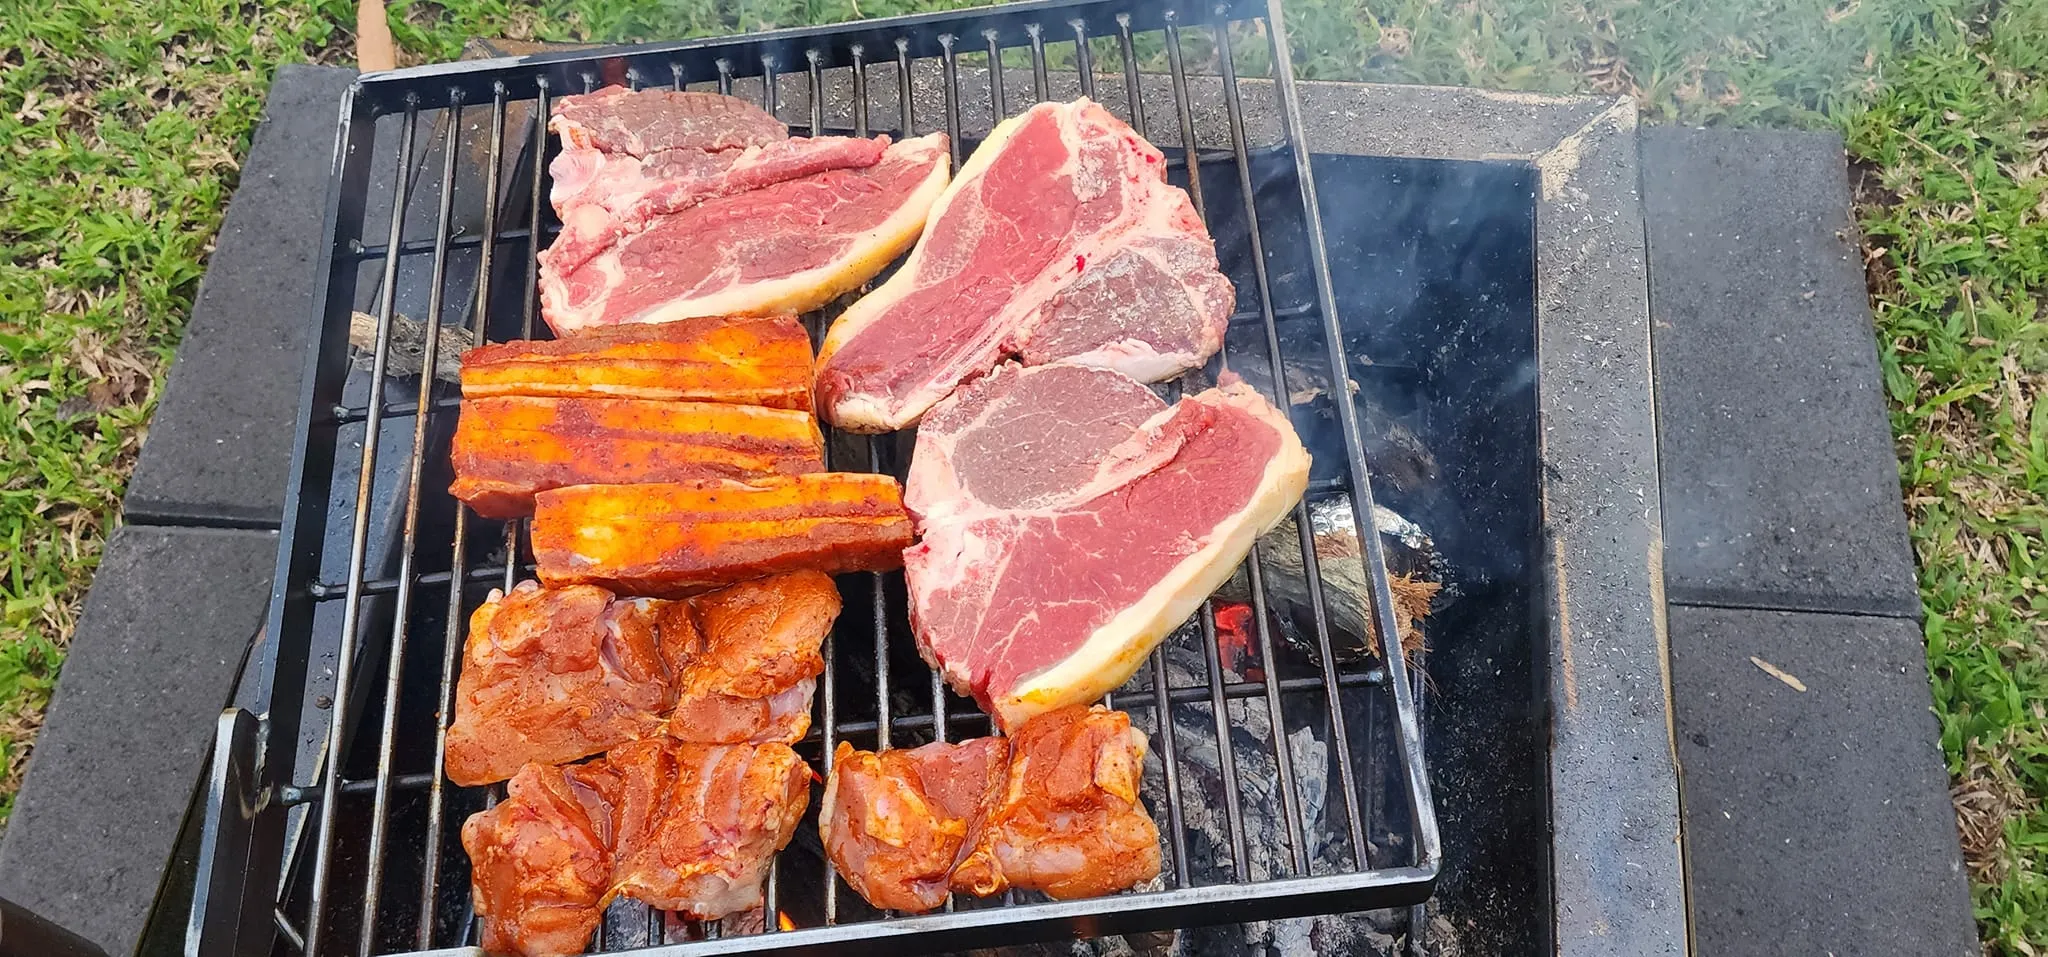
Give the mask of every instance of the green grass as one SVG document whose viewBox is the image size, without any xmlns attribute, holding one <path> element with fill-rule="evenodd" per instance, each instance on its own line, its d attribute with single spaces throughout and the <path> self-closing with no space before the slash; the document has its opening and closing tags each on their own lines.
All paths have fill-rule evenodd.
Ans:
<svg viewBox="0 0 2048 957">
<path fill-rule="evenodd" d="M 1652 120 L 1839 128 L 1865 175 L 1859 189 L 1883 359 L 1921 571 L 1934 690 L 1987 952 L 2026 955 L 2048 950 L 2048 644 L 2041 617 L 2048 594 L 2044 531 L 2048 510 L 2048 346 L 2041 315 L 2048 299 L 2048 0 L 1289 0 L 1289 18 L 1304 76 L 1630 94 Z M 0 618 L 0 815 L 4 812 L 141 437 L 272 70 L 283 61 L 347 61 L 354 3 L 230 5 L 216 0 L 0 1 Z M 724 33 L 961 6 L 948 0 L 397 0 L 392 28 L 409 61 L 453 59 L 472 35 L 562 40 L 655 38 Z"/>
<path fill-rule="evenodd" d="M 1936 702 L 1985 939 L 2004 953 L 2031 954 L 2048 944 L 2048 773 L 2048 639 L 2043 616 L 2048 607 L 2048 328 L 2041 313 L 2048 299 L 2048 2 L 2029 0 L 1967 22 L 1899 63 L 1884 94 L 1845 123 L 1852 151 L 1875 166 L 1885 199 L 1864 208 L 1863 224 L 1871 251 L 1883 366 L 1920 564 Z"/>
</svg>

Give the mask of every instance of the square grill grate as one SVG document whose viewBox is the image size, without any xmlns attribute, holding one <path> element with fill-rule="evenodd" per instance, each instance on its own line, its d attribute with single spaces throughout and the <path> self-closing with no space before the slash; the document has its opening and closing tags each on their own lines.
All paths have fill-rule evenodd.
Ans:
<svg viewBox="0 0 2048 957">
<path fill-rule="evenodd" d="M 1222 248 L 1240 248 L 1249 264 L 1225 354 L 1167 390 L 1198 388 L 1225 368 L 1245 374 L 1284 409 L 1289 371 L 1348 369 L 1278 0 L 1199 7 L 1056 0 L 748 36 L 425 67 L 362 77 L 342 107 L 330 211 L 332 243 L 318 344 L 310 362 L 268 633 L 277 641 L 264 717 L 232 711 L 221 720 L 187 949 L 190 954 L 371 954 L 466 946 L 476 939 L 458 823 L 497 795 L 447 784 L 438 772 L 465 623 L 490 590 L 532 575 L 522 527 L 471 516 L 446 494 L 446 443 L 460 395 L 432 374 L 404 379 L 406 308 L 434 327 L 464 327 L 479 341 L 538 335 L 535 255 L 559 228 L 546 204 L 550 98 L 616 83 L 713 89 L 751 99 L 809 135 L 948 132 L 957 166 L 993 122 L 1040 100 L 1095 96 L 1162 148 Z M 1248 559 L 1254 648 L 1224 648 L 1208 604 L 1110 701 L 1151 737 L 1145 799 L 1162 826 L 1167 862 L 1157 886 L 1107 898 L 1059 902 L 1021 893 L 910 917 L 875 913 L 824 866 L 812 818 L 770 872 L 765 927 L 687 923 L 628 901 L 614 904 L 594 945 L 600 951 L 832 953 L 934 951 L 1415 904 L 1431 892 L 1441 854 L 1419 736 L 1420 671 L 1397 655 L 1354 666 L 1339 663 L 1309 505 L 1346 496 L 1364 551 L 1371 621 L 1382 636 L 1398 632 L 1355 408 L 1334 402 L 1342 448 L 1322 456 L 1296 522 L 1314 648 L 1290 650 L 1272 632 L 1272 539 Z M 988 733 L 987 719 L 914 657 L 900 573 L 842 576 L 847 609 L 827 641 L 813 730 L 798 750 L 825 772 L 836 742 L 898 747 Z M 830 467 L 904 474 L 908 436 L 830 436 Z M 1221 115 L 1200 117 L 1229 149 L 1198 146 L 1194 71 L 1221 87 Z M 1286 224 L 1257 195 L 1255 170 L 1293 166 Z M 1245 101 L 1269 97 L 1282 122 L 1278 143 L 1250 143 Z M 1269 275 L 1268 243 L 1305 244 L 1309 275 Z M 351 356 L 347 328 L 358 311 L 375 317 L 367 371 Z M 447 359 L 441 336 L 425 336 L 410 360 L 428 369 Z M 1313 725 L 1328 747 L 1304 752 L 1294 738 Z M 844 302 L 805 319 L 815 339 Z M 1250 63 L 1270 64 L 1271 79 L 1237 75 Z"/>
</svg>

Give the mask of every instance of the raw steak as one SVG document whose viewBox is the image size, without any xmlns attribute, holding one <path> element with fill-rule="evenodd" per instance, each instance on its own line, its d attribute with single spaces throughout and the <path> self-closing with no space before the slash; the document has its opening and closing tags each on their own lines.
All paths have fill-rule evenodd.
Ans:
<svg viewBox="0 0 2048 957">
<path fill-rule="evenodd" d="M 872 278 L 913 242 L 948 179 L 949 157 L 946 136 L 935 134 L 890 145 L 877 163 L 862 169 L 834 169 L 706 200 L 681 211 L 654 217 L 638 232 L 617 241 L 578 265 L 565 266 L 553 257 L 542 260 L 540 282 L 544 316 L 557 334 L 630 322 L 662 322 L 708 315 L 753 315 L 799 313 L 813 309 Z"/>
<path fill-rule="evenodd" d="M 565 228 L 541 257 L 555 270 L 563 273 L 583 264 L 620 238 L 640 230 L 655 216 L 680 211 L 710 198 L 741 192 L 828 170 L 871 166 L 880 160 L 889 140 L 830 137 L 790 139 L 784 126 L 770 114 L 742 100 L 720 94 L 650 89 L 634 92 L 617 86 L 557 100 L 549 125 L 564 147 L 550 167 L 551 200 Z"/>
<path fill-rule="evenodd" d="M 904 553 L 912 621 L 922 654 L 962 693 L 971 695 L 1008 730 L 1049 709 L 1092 702 L 1123 683 L 1164 635 L 1183 621 L 1240 563 L 1256 537 L 1282 519 L 1305 489 L 1310 459 L 1286 417 L 1250 387 L 1235 381 L 1167 406 L 1144 386 L 1116 371 L 1063 364 L 1029 367 L 1007 364 L 936 406 L 919 428 L 905 499 L 923 539 Z"/>
<path fill-rule="evenodd" d="M 965 165 L 938 204 L 917 248 L 892 278 L 836 319 L 822 347 L 817 388 L 822 416 L 854 432 L 906 428 L 955 388 L 1013 355 L 1031 366 L 1057 360 L 1113 368 L 1141 381 L 1155 381 L 1200 364 L 1219 349 L 1235 292 L 1218 270 L 1213 243 L 1184 191 L 1167 184 L 1162 153 L 1099 105 L 1085 99 L 1066 104 L 1042 104 L 999 125 Z"/>
</svg>

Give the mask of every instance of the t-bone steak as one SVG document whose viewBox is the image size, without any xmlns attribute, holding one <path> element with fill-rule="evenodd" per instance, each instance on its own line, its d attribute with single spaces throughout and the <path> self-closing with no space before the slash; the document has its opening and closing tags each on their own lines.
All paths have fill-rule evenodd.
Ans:
<svg viewBox="0 0 2048 957">
<path fill-rule="evenodd" d="M 821 414 L 845 430 L 877 432 L 906 428 L 954 389 L 1012 356 L 1031 366 L 1058 360 L 1112 368 L 1142 381 L 1156 381 L 1201 364 L 1219 349 L 1235 293 L 1218 270 L 1213 242 L 1185 192 L 1167 183 L 1163 154 L 1103 107 L 1083 98 L 1068 104 L 1042 104 L 997 126 L 967 162 L 938 204 L 918 246 L 894 276 L 835 320 L 822 347 L 818 388 Z"/>
<path fill-rule="evenodd" d="M 636 91 L 613 85 L 592 93 L 567 96 L 557 101 L 548 127 L 561 139 L 562 150 L 549 167 L 552 203 L 564 228 L 542 256 L 553 270 L 564 273 L 580 266 L 619 239 L 642 230 L 652 218 L 685 209 L 703 201 L 833 169 L 865 168 L 879 162 L 889 142 L 886 136 L 873 139 L 840 137 L 790 138 L 785 127 L 766 111 L 735 97 L 655 88 Z"/>
<path fill-rule="evenodd" d="M 1147 654 L 1237 568 L 1256 538 L 1284 517 L 1306 488 L 1310 459 L 1288 419 L 1251 387 L 1235 380 L 1168 406 L 1145 386 L 1116 371 L 1061 363 L 1032 367 L 1006 364 L 937 405 L 919 427 L 905 500 L 923 540 L 904 552 L 912 621 L 922 654 L 962 693 L 971 695 L 1008 730 L 1049 709 L 1093 702 L 1128 679 Z"/>
<path fill-rule="evenodd" d="M 873 166 L 829 170 L 705 200 L 680 211 L 654 217 L 641 230 L 616 241 L 576 267 L 563 269 L 543 259 L 540 286 L 544 316 L 557 334 L 630 322 L 663 322 L 710 315 L 755 315 L 801 313 L 815 308 L 873 278 L 914 241 L 948 179 L 950 158 L 946 136 L 934 134 L 893 143 Z"/>
</svg>

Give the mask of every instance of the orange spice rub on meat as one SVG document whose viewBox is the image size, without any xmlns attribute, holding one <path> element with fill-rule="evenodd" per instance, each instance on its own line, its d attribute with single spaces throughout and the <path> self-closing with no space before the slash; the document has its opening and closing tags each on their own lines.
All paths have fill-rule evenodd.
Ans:
<svg viewBox="0 0 2048 957">
<path fill-rule="evenodd" d="M 457 784 L 471 786 L 507 779 L 529 762 L 560 765 L 636 740 L 661 736 L 698 743 L 795 742 L 807 732 L 815 680 L 825 665 L 818 649 L 841 607 L 830 577 L 808 570 L 747 582 L 682 601 L 620 599 L 593 585 L 545 588 L 530 582 L 485 603 L 472 617 L 447 745 L 446 774 Z"/>
<path fill-rule="evenodd" d="M 451 460 L 456 477 L 449 492 L 486 518 L 514 518 L 532 514 L 535 493 L 571 485 L 654 482 L 704 478 L 744 478 L 775 474 L 799 474 L 823 470 L 823 440 L 813 416 L 805 412 L 746 405 L 630 399 L 507 396 L 465 399 L 452 443 Z"/>
<path fill-rule="evenodd" d="M 463 395 L 470 399 L 495 396 L 602 397 L 734 403 L 808 412 L 812 407 L 813 358 L 809 338 L 793 316 L 739 317 L 711 316 L 657 324 L 635 324 L 591 329 L 558 340 L 523 340 L 479 346 L 463 354 L 460 372 Z"/>
<path fill-rule="evenodd" d="M 1157 876 L 1161 862 L 1157 828 L 1137 798 L 1147 741 L 1122 712 L 1073 705 L 1032 718 L 1009 739 L 989 738 L 875 754 L 840 745 L 821 809 L 819 829 L 829 860 L 857 891 L 878 908 L 916 912 L 938 907 L 949 891 L 988 896 L 1013 888 L 1040 890 L 1057 899 L 1097 896 L 1125 889 Z"/>
<path fill-rule="evenodd" d="M 827 472 L 747 480 L 712 480 L 640 485 L 575 486 L 539 493 L 530 533 L 541 580 L 551 585 L 597 584 L 627 593 L 664 596 L 687 595 L 737 581 L 801 568 L 833 573 L 898 568 L 913 533 L 896 479 L 879 474 Z"/>
</svg>

